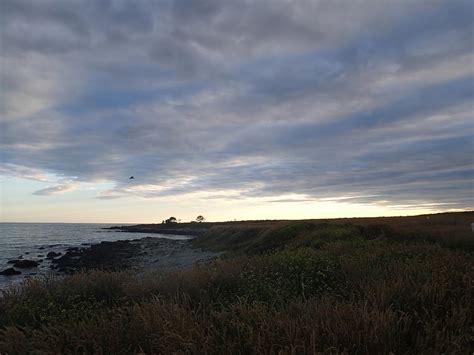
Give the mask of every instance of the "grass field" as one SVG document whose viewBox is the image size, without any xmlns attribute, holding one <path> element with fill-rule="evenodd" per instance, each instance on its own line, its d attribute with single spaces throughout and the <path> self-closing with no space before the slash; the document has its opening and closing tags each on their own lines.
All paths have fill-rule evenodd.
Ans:
<svg viewBox="0 0 474 355">
<path fill-rule="evenodd" d="M 223 256 L 211 264 L 168 274 L 146 274 L 93 272 L 89 274 L 78 274 L 61 280 L 50 278 L 29 281 L 20 288 L 8 290 L 0 299 L 0 353 L 14 354 L 35 353 L 100 353 L 119 354 L 148 353 L 269 354 L 330 353 L 380 354 L 391 353 L 431 353 L 470 354 L 474 348 L 474 235 L 470 230 L 470 223 L 474 221 L 474 212 L 411 217 L 289 221 L 234 222 L 211 225 L 205 234 L 196 240 L 196 246 L 223 251 Z"/>
</svg>

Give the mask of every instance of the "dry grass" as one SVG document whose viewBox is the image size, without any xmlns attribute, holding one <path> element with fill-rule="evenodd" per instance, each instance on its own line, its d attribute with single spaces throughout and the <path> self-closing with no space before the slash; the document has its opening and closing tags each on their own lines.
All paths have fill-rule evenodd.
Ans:
<svg viewBox="0 0 474 355">
<path fill-rule="evenodd" d="M 212 264 L 169 274 L 93 273 L 75 275 L 62 280 L 52 278 L 27 282 L 23 287 L 6 292 L 0 299 L 0 353 L 13 354 L 36 353 L 95 353 L 122 354 L 157 353 L 234 354 L 251 353 L 274 354 L 335 353 L 373 354 L 378 353 L 434 353 L 467 354 L 474 348 L 474 261 L 471 253 L 457 247 L 453 249 L 431 241 L 415 241 L 408 239 L 396 239 L 383 228 L 366 226 L 362 228 L 344 224 L 327 224 L 313 230 L 314 222 L 305 221 L 264 231 L 254 226 L 256 232 L 227 234 L 229 239 L 236 238 L 230 244 L 242 251 L 253 246 L 260 252 L 219 259 Z"/>
</svg>

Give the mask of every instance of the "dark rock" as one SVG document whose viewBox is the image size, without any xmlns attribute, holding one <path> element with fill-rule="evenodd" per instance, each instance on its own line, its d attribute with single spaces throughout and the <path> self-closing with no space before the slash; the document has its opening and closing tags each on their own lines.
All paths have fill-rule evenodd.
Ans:
<svg viewBox="0 0 474 355">
<path fill-rule="evenodd" d="M 187 224 L 176 224 L 172 223 L 167 225 L 159 224 L 155 224 L 127 226 L 117 226 L 102 228 L 104 229 L 113 230 L 117 230 L 123 232 L 146 233 L 171 234 L 180 235 L 190 235 L 197 236 L 205 234 L 210 226 L 206 224 L 202 223 L 196 223 L 191 225 Z"/>
<path fill-rule="evenodd" d="M 0 275 L 8 276 L 17 275 L 21 274 L 21 272 L 16 270 L 13 268 L 8 268 L 0 272 Z"/>
<path fill-rule="evenodd" d="M 48 253 L 47 252 L 46 258 L 49 259 L 53 259 L 57 257 L 61 256 L 61 253 L 57 253 L 52 251 Z"/>
<path fill-rule="evenodd" d="M 37 249 L 43 250 L 46 248 L 43 246 L 42 246 Z"/>
<path fill-rule="evenodd" d="M 66 253 L 63 255 L 69 257 L 74 257 L 81 256 L 83 253 L 85 249 L 83 248 L 74 247 L 70 247 L 66 249 Z"/>
<path fill-rule="evenodd" d="M 15 259 L 7 261 L 7 264 L 14 264 L 18 262 L 19 261 L 21 260 Z"/>
<path fill-rule="evenodd" d="M 38 254 L 37 257 L 44 257 L 44 255 L 42 254 Z"/>
<path fill-rule="evenodd" d="M 14 267 L 21 268 L 31 268 L 39 266 L 37 261 L 29 260 L 18 260 L 17 262 L 13 264 Z"/>
<path fill-rule="evenodd" d="M 68 251 L 62 256 L 51 261 L 55 264 L 52 268 L 67 273 L 73 273 L 82 270 L 90 270 L 97 269 L 113 271 L 123 270 L 130 266 L 129 259 L 139 251 L 139 246 L 134 245 L 127 240 L 123 241 L 113 241 L 115 242 L 104 241 L 98 244 L 94 244 L 86 248 L 82 248 L 72 247 L 67 249 Z"/>
</svg>

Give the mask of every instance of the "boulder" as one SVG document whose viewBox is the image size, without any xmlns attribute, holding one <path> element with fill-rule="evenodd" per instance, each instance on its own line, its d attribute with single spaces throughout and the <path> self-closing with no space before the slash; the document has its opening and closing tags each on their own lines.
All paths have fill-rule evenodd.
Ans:
<svg viewBox="0 0 474 355">
<path fill-rule="evenodd" d="M 30 268 L 37 267 L 39 263 L 37 261 L 29 260 L 28 260 L 24 259 L 26 260 L 19 260 L 15 263 L 13 265 L 14 267 L 21 268 Z"/>
<path fill-rule="evenodd" d="M 72 257 L 81 256 L 83 254 L 84 250 L 83 248 L 73 247 L 71 247 L 66 249 L 66 255 L 70 256 L 68 257 Z"/>
<path fill-rule="evenodd" d="M 48 253 L 47 252 L 46 258 L 49 259 L 53 259 L 60 256 L 61 254 L 62 253 L 57 253 L 52 251 Z"/>
<path fill-rule="evenodd" d="M 17 275 L 21 274 L 21 272 L 16 270 L 13 268 L 8 268 L 0 272 L 0 275 L 8 276 Z"/>
</svg>

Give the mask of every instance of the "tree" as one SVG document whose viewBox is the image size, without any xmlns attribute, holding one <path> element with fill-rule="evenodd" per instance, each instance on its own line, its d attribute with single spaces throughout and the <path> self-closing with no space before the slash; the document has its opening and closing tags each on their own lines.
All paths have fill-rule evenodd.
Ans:
<svg viewBox="0 0 474 355">
<path fill-rule="evenodd" d="M 196 217 L 196 221 L 199 223 L 201 223 L 205 221 L 205 218 L 201 215 L 200 215 Z"/>
<path fill-rule="evenodd" d="M 171 217 L 165 220 L 165 224 L 169 224 L 178 223 L 176 218 L 175 217 Z"/>
</svg>

